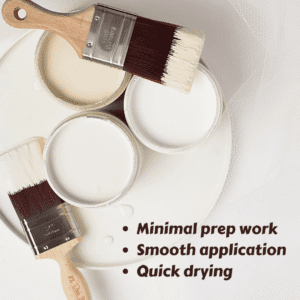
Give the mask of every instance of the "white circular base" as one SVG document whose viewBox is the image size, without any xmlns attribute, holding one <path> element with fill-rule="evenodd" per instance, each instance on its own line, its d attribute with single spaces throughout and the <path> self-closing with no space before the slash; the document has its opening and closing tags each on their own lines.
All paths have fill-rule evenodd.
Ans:
<svg viewBox="0 0 300 300">
<path fill-rule="evenodd" d="M 228 172 L 231 154 L 231 126 L 228 111 L 225 109 L 219 127 L 206 144 L 195 148 L 183 154 L 173 155 L 160 154 L 142 146 L 143 166 L 139 177 L 134 186 L 130 191 L 117 205 L 106 208 L 77 208 L 73 209 L 83 234 L 83 240 L 72 252 L 72 259 L 77 266 L 92 268 L 103 268 L 130 264 L 146 258 L 135 255 L 137 245 L 143 243 L 150 246 L 161 245 L 172 245 L 182 239 L 184 235 L 137 235 L 136 230 L 139 223 L 153 222 L 157 225 L 164 225 L 166 221 L 171 225 L 190 225 L 195 222 L 202 223 L 214 206 L 221 192 Z M 0 152 L 8 151 L 27 138 L 34 136 L 42 136 L 46 138 L 58 123 L 74 112 L 54 102 L 44 91 L 39 92 L 35 91 L 32 84 L 35 78 L 34 67 L 34 52 L 40 33 L 35 31 L 18 42 L 0 61 L 1 103 L 0 118 Z M 0 191 L 0 208 L 7 225 L 19 235 L 24 236 L 19 221 L 4 188 L 1 184 Z M 129 226 L 127 233 L 122 230 L 123 226 Z M 107 236 L 112 237 L 112 243 L 107 243 Z M 128 253 L 123 253 L 124 246 L 129 249 Z M 5 182 L 1 175 L 0 182 Z"/>
</svg>

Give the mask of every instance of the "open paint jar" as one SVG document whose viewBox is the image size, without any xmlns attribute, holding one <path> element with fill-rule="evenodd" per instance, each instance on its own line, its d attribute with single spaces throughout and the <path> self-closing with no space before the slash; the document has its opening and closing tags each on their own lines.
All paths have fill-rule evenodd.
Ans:
<svg viewBox="0 0 300 300">
<path fill-rule="evenodd" d="M 131 78 L 131 74 L 102 64 L 80 59 L 70 44 L 58 35 L 46 31 L 41 37 L 38 43 L 35 55 L 35 66 L 37 79 L 42 88 L 53 98 L 61 104 L 75 110 L 94 110 L 105 106 L 111 103 L 121 95 L 127 86 Z"/>
<path fill-rule="evenodd" d="M 138 175 L 140 167 L 140 155 L 138 143 L 134 136 L 125 124 L 110 114 L 97 112 L 75 114 L 59 124 L 50 135 L 46 142 L 44 153 L 44 163 L 47 179 L 50 185 L 57 194 L 64 200 L 73 205 L 81 207 L 96 207 L 109 205 L 120 199 L 126 194 L 133 184 Z"/>
<path fill-rule="evenodd" d="M 216 128 L 220 120 L 223 109 L 223 99 L 222 92 L 219 85 L 210 71 L 200 63 L 197 69 L 196 74 L 192 88 L 189 94 L 184 94 L 180 92 L 152 82 L 136 76 L 133 77 L 125 93 L 124 109 L 126 119 L 131 129 L 139 140 L 146 146 L 153 150 L 163 153 L 181 153 L 207 141 Z"/>
</svg>

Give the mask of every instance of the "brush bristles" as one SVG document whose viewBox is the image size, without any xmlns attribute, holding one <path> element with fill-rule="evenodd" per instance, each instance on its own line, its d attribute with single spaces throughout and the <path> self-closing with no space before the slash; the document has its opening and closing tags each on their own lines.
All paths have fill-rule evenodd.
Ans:
<svg viewBox="0 0 300 300">
<path fill-rule="evenodd" d="M 192 85 L 200 58 L 204 42 L 205 36 L 201 31 L 192 30 L 167 23 L 160 22 L 138 17 L 136 21 L 130 42 L 124 65 L 124 69 L 131 73 L 148 79 L 153 81 L 182 91 L 189 92 Z"/>
<path fill-rule="evenodd" d="M 25 188 L 21 191 L 14 194 L 9 194 L 9 197 L 20 219 L 25 219 L 41 214 L 49 209 L 61 204 L 65 202 L 57 196 L 53 191 L 46 180 L 33 186 Z"/>
<path fill-rule="evenodd" d="M 205 35 L 200 31 L 188 29 L 189 28 L 178 27 L 175 31 L 174 38 L 169 55 L 167 59 L 164 72 L 162 78 L 162 83 L 166 86 L 174 88 L 182 91 L 189 92 L 192 86 L 195 75 L 199 62 L 205 39 Z"/>
<path fill-rule="evenodd" d="M 3 158 L 6 163 L 8 173 L 10 176 L 8 191 L 9 194 L 13 194 L 18 192 L 24 189 L 35 185 L 41 182 L 46 180 L 46 178 L 43 166 L 43 150 L 45 142 L 41 137 L 10 151 L 6 153 L 1 156 L 1 161 Z"/>
<path fill-rule="evenodd" d="M 16 211 L 19 217 L 24 219 L 40 213 L 56 205 L 63 203 L 63 202 L 53 191 L 46 180 L 43 164 L 43 151 L 45 143 L 45 139 L 38 138 L 32 141 L 2 155 L 1 158 L 6 164 L 7 172 L 9 176 L 9 181 L 8 179 L 9 186 L 7 192 Z"/>
<path fill-rule="evenodd" d="M 140 17 L 137 17 L 131 38 L 124 65 L 125 70 L 131 73 L 148 79 L 158 83 L 162 83 L 161 80 L 165 67 L 166 62 L 169 54 L 175 31 L 177 27 L 176 25 L 159 22 Z"/>
</svg>

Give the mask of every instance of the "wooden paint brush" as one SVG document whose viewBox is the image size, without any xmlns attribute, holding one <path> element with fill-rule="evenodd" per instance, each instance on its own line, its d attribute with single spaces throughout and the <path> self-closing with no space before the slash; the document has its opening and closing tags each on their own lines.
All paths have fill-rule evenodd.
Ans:
<svg viewBox="0 0 300 300">
<path fill-rule="evenodd" d="M 89 289 L 83 276 L 77 268 L 75 268 L 67 254 L 73 247 L 81 241 L 82 237 L 71 210 L 70 206 L 57 196 L 51 188 L 45 178 L 43 163 L 43 151 L 45 143 L 45 139 L 41 138 L 34 138 L 19 147 L 1 155 L 0 159 L 4 161 L 9 175 L 9 181 L 8 194 L 19 218 L 24 231 L 37 259 L 50 258 L 55 260 L 59 263 L 61 270 L 61 277 L 64 291 L 68 299 L 73 300 L 87 300 L 91 299 Z"/>
<path fill-rule="evenodd" d="M 118 68 L 147 79 L 184 92 L 190 92 L 203 47 L 205 36 L 201 31 L 188 29 L 184 27 L 143 18 L 127 12 L 100 4 L 94 5 L 87 9 L 79 12 L 66 14 L 49 11 L 28 0 L 8 0 L 3 4 L 2 14 L 5 21 L 10 25 L 17 28 L 42 29 L 58 34 L 71 44 L 80 58 L 94 61 Z M 20 14 L 21 10 L 27 11 L 25 17 Z"/>
</svg>

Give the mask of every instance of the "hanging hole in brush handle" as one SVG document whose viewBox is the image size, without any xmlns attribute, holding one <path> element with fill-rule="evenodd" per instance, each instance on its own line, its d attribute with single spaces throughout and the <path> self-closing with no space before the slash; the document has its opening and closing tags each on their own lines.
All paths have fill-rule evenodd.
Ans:
<svg viewBox="0 0 300 300">
<path fill-rule="evenodd" d="M 5 21 L 11 26 L 17 28 L 40 29 L 45 29 L 42 27 L 47 27 L 47 24 L 49 21 L 52 22 L 55 15 L 55 13 L 41 7 L 33 2 L 29 0 L 7 0 L 4 4 L 2 8 L 2 14 Z M 49 26 L 51 28 L 51 22 Z"/>
<path fill-rule="evenodd" d="M 26 10 L 18 8 L 17 7 L 14 11 L 14 15 L 17 20 L 21 21 L 25 19 L 27 15 L 27 14 Z"/>
<path fill-rule="evenodd" d="M 51 11 L 44 8 L 29 0 L 8 0 L 3 4 L 2 11 L 3 17 L 6 23 L 15 28 L 28 29 L 40 29 L 49 31 L 57 34 L 64 38 L 74 49 L 80 58 L 82 58 L 89 31 L 95 10 L 95 6 L 92 6 L 82 11 L 74 13 L 60 13 Z"/>
</svg>

